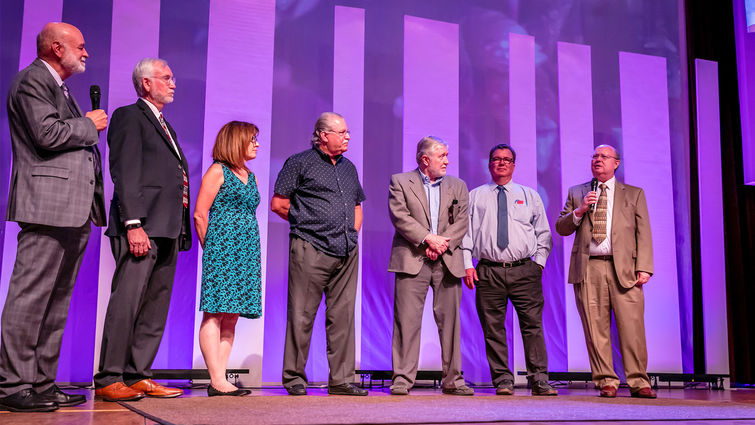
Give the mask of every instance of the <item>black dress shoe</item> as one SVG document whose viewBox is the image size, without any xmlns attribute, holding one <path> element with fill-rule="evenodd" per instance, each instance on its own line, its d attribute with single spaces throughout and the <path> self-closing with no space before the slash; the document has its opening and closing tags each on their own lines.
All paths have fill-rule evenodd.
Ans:
<svg viewBox="0 0 755 425">
<path fill-rule="evenodd" d="M 52 385 L 49 389 L 37 394 L 40 398 L 49 401 L 56 402 L 61 407 L 68 407 L 82 404 L 86 402 L 86 398 L 84 395 L 68 394 L 61 391 L 57 385 Z"/>
<path fill-rule="evenodd" d="M 284 388 L 287 390 L 287 391 L 289 395 L 296 396 L 302 396 L 307 395 L 307 391 L 306 387 L 302 384 L 295 384 L 294 386 Z"/>
<path fill-rule="evenodd" d="M 31 389 L 25 389 L 0 399 L 0 410 L 7 410 L 13 412 L 47 412 L 57 410 L 59 407 L 56 402 L 44 399 Z"/>
<path fill-rule="evenodd" d="M 333 395 L 361 396 L 368 396 L 368 391 L 351 384 L 348 383 L 335 386 L 328 386 L 328 394 Z"/>
<path fill-rule="evenodd" d="M 224 392 L 220 391 L 215 388 L 210 384 L 207 389 L 207 393 L 209 397 L 218 396 L 245 396 L 251 394 L 251 390 L 241 389 L 237 389 L 233 391 Z"/>
</svg>

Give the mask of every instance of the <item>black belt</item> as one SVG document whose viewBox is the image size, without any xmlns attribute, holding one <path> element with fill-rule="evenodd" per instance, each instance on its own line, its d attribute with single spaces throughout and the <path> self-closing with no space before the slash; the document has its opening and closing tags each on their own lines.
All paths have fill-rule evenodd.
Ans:
<svg viewBox="0 0 755 425">
<path fill-rule="evenodd" d="M 613 260 L 613 256 L 611 255 L 600 255 L 592 256 L 593 255 L 589 256 L 589 259 L 594 259 L 598 260 L 611 261 Z"/>
<path fill-rule="evenodd" d="M 510 268 L 520 266 L 532 260 L 529 258 L 525 258 L 510 262 L 496 262 L 485 259 L 480 259 L 478 263 L 487 266 L 497 267 Z"/>
</svg>

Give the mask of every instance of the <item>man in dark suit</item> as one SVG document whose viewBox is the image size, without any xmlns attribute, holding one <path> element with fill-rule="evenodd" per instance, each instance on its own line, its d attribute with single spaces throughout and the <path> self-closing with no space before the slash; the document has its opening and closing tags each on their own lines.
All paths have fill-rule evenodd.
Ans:
<svg viewBox="0 0 755 425">
<path fill-rule="evenodd" d="M 448 148 L 444 141 L 428 135 L 417 144 L 417 169 L 392 176 L 389 191 L 389 212 L 395 231 L 391 249 L 389 272 L 395 272 L 394 321 L 392 358 L 393 368 L 391 395 L 406 395 L 414 384 L 418 367 L 422 314 L 428 288 L 433 288 L 433 311 L 439 333 L 442 359 L 442 393 L 457 395 L 473 395 L 473 390 L 465 384 L 461 369 L 459 308 L 461 296 L 461 278 L 465 276 L 461 245 L 468 228 L 468 192 L 466 184 L 458 178 L 446 175 L 448 160 Z"/>
<path fill-rule="evenodd" d="M 104 324 L 99 370 L 95 377 L 95 395 L 107 401 L 136 400 L 145 396 L 167 398 L 180 396 L 183 390 L 161 386 L 151 379 L 151 366 L 160 345 L 169 307 L 178 251 L 190 249 L 190 233 L 187 161 L 177 141 L 176 133 L 164 119 L 161 112 L 164 106 L 173 101 L 175 82 L 171 69 L 164 60 L 148 58 L 138 62 L 131 76 L 139 98 L 135 104 L 119 108 L 114 111 L 108 135 L 110 169 L 115 188 L 110 210 L 110 222 L 107 230 L 116 264 L 110 298 Z"/>
<path fill-rule="evenodd" d="M 656 393 L 651 389 L 647 371 L 647 354 L 644 321 L 644 300 L 643 287 L 653 273 L 652 244 L 647 205 L 643 189 L 618 182 L 614 174 L 620 163 L 619 154 L 612 146 L 600 145 L 595 150 L 591 164 L 592 173 L 598 183 L 598 191 L 592 191 L 590 182 L 571 187 L 564 208 L 556 222 L 557 232 L 564 236 L 576 233 L 573 245 L 568 280 L 574 286 L 575 298 L 585 335 L 593 380 L 602 397 L 615 398 L 620 381 L 613 369 L 610 331 L 612 311 L 615 318 L 627 383 L 633 397 L 656 398 Z M 589 212 L 592 204 L 596 205 L 594 211 Z"/>
<path fill-rule="evenodd" d="M 0 351 L 0 409 L 15 411 L 52 411 L 61 406 L 72 406 L 85 402 L 85 396 L 64 394 L 55 384 L 59 353 L 71 295 L 91 230 L 91 223 L 102 227 L 106 222 L 100 156 L 97 146 L 98 132 L 107 126 L 107 115 L 100 109 L 83 114 L 63 80 L 84 70 L 87 57 L 82 34 L 77 28 L 65 23 L 47 23 L 37 37 L 37 59 L 16 75 L 8 95 L 8 113 L 13 155 L 6 220 L 18 222 L 21 228 L 18 238 L 17 253 L 2 317 L 2 339 Z"/>
</svg>

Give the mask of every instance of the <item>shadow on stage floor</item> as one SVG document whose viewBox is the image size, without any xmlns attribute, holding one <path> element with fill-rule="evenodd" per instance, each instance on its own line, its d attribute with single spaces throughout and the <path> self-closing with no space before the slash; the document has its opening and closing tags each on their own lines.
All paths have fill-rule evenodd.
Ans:
<svg viewBox="0 0 755 425">
<path fill-rule="evenodd" d="M 630 398 L 628 389 L 620 389 L 617 399 L 600 399 L 594 389 L 576 385 L 569 388 L 559 388 L 559 397 L 531 397 L 528 389 L 516 387 L 515 396 L 496 396 L 493 388 L 476 388 L 475 397 L 444 396 L 439 389 L 425 388 L 413 390 L 408 397 L 390 396 L 387 388 L 371 389 L 368 397 L 327 396 L 327 389 L 310 387 L 308 397 L 289 397 L 281 387 L 254 388 L 251 396 L 240 398 L 223 397 L 207 398 L 205 389 L 187 389 L 184 397 L 170 400 L 148 399 L 126 404 L 92 401 L 93 391 L 85 389 L 69 391 L 87 395 L 88 402 L 80 406 L 60 409 L 52 413 L 20 413 L 0 412 L 0 425 L 29 424 L 104 424 L 111 425 L 168 423 L 179 424 L 320 424 L 343 423 L 519 423 L 523 424 L 540 423 L 576 424 L 581 423 L 658 424 L 672 421 L 676 424 L 755 424 L 755 389 L 714 390 L 702 389 L 659 389 L 657 400 L 641 400 Z"/>
</svg>

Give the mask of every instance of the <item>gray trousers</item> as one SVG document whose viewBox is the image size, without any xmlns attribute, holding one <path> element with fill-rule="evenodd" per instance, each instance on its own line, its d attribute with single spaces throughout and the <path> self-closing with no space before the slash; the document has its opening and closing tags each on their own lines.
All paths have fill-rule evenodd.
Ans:
<svg viewBox="0 0 755 425">
<path fill-rule="evenodd" d="M 479 278 L 476 291 L 476 304 L 483 331 L 493 386 L 497 386 L 504 380 L 515 380 L 509 367 L 507 339 L 505 325 L 508 301 L 511 300 L 518 317 L 523 341 L 528 379 L 532 381 L 547 380 L 547 356 L 542 324 L 542 314 L 544 303 L 542 288 L 542 271 L 536 262 L 529 261 L 522 265 L 508 268 L 479 263 L 476 270 Z"/>
<path fill-rule="evenodd" d="M 393 375 L 392 388 L 401 387 L 410 388 L 414 385 L 418 368 L 420 345 L 420 337 L 423 309 L 428 289 L 433 288 L 433 311 L 440 338 L 442 365 L 442 388 L 455 388 L 465 384 L 461 371 L 460 334 L 460 324 L 459 313 L 461 294 L 461 280 L 449 272 L 440 260 L 432 262 L 427 260 L 416 276 L 396 272 L 394 303 L 394 322 L 392 352 Z"/>
<path fill-rule="evenodd" d="M 329 386 L 355 382 L 355 340 L 354 315 L 357 284 L 358 258 L 358 248 L 354 249 L 347 257 L 333 257 L 318 250 L 308 242 L 298 237 L 290 237 L 288 284 L 287 323 L 283 365 L 282 382 L 286 389 L 298 384 L 307 386 L 306 367 L 315 317 L 324 293 L 326 308 L 326 335 L 329 370 Z"/>
<path fill-rule="evenodd" d="M 169 308 L 178 252 L 178 239 L 150 238 L 151 248 L 147 255 L 138 258 L 130 253 L 127 236 L 110 237 L 111 247 L 116 263 L 108 305 L 104 323 L 100 357 L 99 370 L 94 377 L 95 388 L 101 388 L 117 382 L 123 382 L 130 385 L 152 376 L 151 367 L 161 342 Z"/>
<path fill-rule="evenodd" d="M 18 236 L 17 253 L 1 321 L 0 364 L 0 398 L 31 387 L 37 392 L 45 391 L 53 385 L 56 378 L 60 349 L 72 292 L 90 234 L 91 228 L 89 219 L 84 226 L 76 228 L 58 227 L 20 223 L 21 230 Z"/>
</svg>

